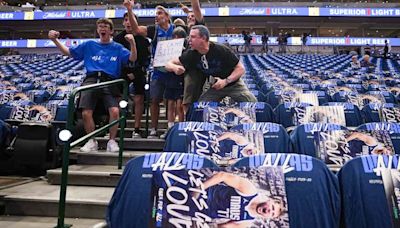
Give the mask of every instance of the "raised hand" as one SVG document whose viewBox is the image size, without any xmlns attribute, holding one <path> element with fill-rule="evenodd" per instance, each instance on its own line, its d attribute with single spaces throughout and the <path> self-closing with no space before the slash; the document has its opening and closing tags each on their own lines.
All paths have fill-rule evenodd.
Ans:
<svg viewBox="0 0 400 228">
<path fill-rule="evenodd" d="M 53 39 L 52 40 L 59 38 L 60 34 L 59 32 L 54 30 L 50 30 L 48 34 L 49 39 Z"/>
<path fill-rule="evenodd" d="M 125 38 L 131 45 L 134 44 L 135 44 L 135 40 L 133 35 L 131 34 L 127 34 L 126 36 L 125 34 Z"/>
<path fill-rule="evenodd" d="M 135 5 L 135 1 L 133 0 L 124 0 L 123 4 L 128 10 L 132 10 L 133 6 Z"/>
</svg>

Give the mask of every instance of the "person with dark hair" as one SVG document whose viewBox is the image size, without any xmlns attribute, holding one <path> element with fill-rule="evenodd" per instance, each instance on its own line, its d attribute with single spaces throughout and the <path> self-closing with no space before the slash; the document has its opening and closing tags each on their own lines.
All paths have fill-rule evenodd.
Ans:
<svg viewBox="0 0 400 228">
<path fill-rule="evenodd" d="M 269 51 L 268 46 L 269 37 L 267 33 L 268 32 L 264 32 L 264 33 L 261 38 L 262 44 L 262 51 L 268 54 Z"/>
<path fill-rule="evenodd" d="M 104 18 L 96 20 L 97 32 L 100 37 L 100 41 L 88 41 L 74 47 L 68 48 L 57 39 L 60 35 L 59 31 L 50 30 L 48 36 L 60 50 L 63 54 L 71 57 L 77 60 L 83 60 L 87 73 L 83 85 L 87 85 L 117 79 L 121 77 L 121 70 L 124 65 L 128 64 L 128 61 L 135 62 L 137 58 L 136 44 L 132 34 L 126 34 L 125 39 L 130 43 L 130 52 L 120 44 L 115 42 L 111 39 L 113 32 L 113 23 L 110 19 Z M 84 91 L 80 95 L 79 108 L 82 108 L 82 114 L 85 131 L 88 133 L 95 131 L 95 124 L 93 118 L 93 114 L 99 95 L 104 105 L 108 110 L 111 122 L 119 118 L 119 112 L 118 103 L 121 91 L 110 88 L 105 88 L 101 90 Z M 110 128 L 110 139 L 107 144 L 107 151 L 112 152 L 116 152 L 120 150 L 115 140 L 118 128 L 116 125 Z M 97 151 L 98 145 L 96 139 L 90 139 L 80 150 L 86 152 L 93 151 Z"/>
<path fill-rule="evenodd" d="M 181 8 L 187 15 L 187 22 L 186 22 L 189 29 L 193 26 L 196 25 L 205 25 L 204 17 L 203 17 L 200 6 L 199 0 L 191 0 L 192 10 L 191 10 L 186 6 L 181 3 Z"/>
<path fill-rule="evenodd" d="M 171 17 L 167 9 L 161 5 L 156 6 L 155 25 L 145 26 L 139 26 L 137 21 L 133 14 L 132 9 L 135 2 L 134 0 L 124 0 L 124 5 L 127 9 L 129 22 L 132 27 L 132 31 L 136 34 L 152 39 L 152 53 L 154 57 L 156 50 L 157 44 L 159 41 L 172 39 L 173 37 L 172 33 L 176 26 L 171 23 Z M 158 138 L 157 131 L 159 117 L 159 113 L 160 109 L 159 103 L 163 100 L 166 89 L 166 85 L 169 77 L 170 72 L 163 72 L 158 69 L 154 69 L 151 80 L 150 86 L 151 108 L 151 125 L 150 132 L 147 138 Z"/>
<path fill-rule="evenodd" d="M 135 118 L 134 127 L 135 129 L 132 135 L 133 138 L 141 138 L 140 129 L 139 131 L 142 115 L 144 111 L 144 106 L 145 86 L 146 82 L 147 68 L 150 63 L 150 53 L 149 49 L 150 45 L 149 41 L 144 37 L 140 35 L 133 34 L 135 40 L 138 57 L 136 62 L 130 62 L 127 66 L 123 68 L 123 77 L 132 83 L 134 87 L 133 99 L 134 103 L 134 112 Z M 128 17 L 128 13 L 125 13 L 123 19 L 123 25 L 125 30 L 116 35 L 113 40 L 118 43 L 122 44 L 125 48 L 130 49 L 130 45 L 124 37 L 128 34 L 132 34 L 132 28 L 129 21 Z"/>
<path fill-rule="evenodd" d="M 248 89 L 241 78 L 245 72 L 244 66 L 233 52 L 225 46 L 221 44 L 209 41 L 210 35 L 208 28 L 202 25 L 196 25 L 190 30 L 189 44 L 191 48 L 183 53 L 179 58 L 174 59 L 167 63 L 166 68 L 167 71 L 173 72 L 178 75 L 182 75 L 185 71 L 190 69 L 200 72 L 207 77 L 212 76 L 215 80 L 211 88 L 201 95 L 199 99 L 201 101 L 221 101 L 224 97 L 228 96 L 237 102 L 255 102 L 257 101 L 253 94 Z M 197 86 L 203 86 L 201 83 Z"/>
<path fill-rule="evenodd" d="M 188 70 L 184 76 L 184 88 L 183 107 L 185 112 L 187 112 L 191 104 L 198 100 L 201 95 L 203 91 L 203 87 L 197 85 L 204 85 L 206 78 L 200 72 L 193 70 Z M 196 25 L 205 25 L 205 21 L 201 11 L 199 0 L 191 0 L 192 12 L 186 5 L 180 4 L 182 9 L 187 15 L 187 25 L 189 29 Z M 191 31 L 187 31 L 188 34 Z"/>
<path fill-rule="evenodd" d="M 391 50 L 391 48 L 387 40 L 383 41 L 385 42 L 385 47 L 384 45 L 383 52 L 384 58 L 388 58 L 389 56 L 389 54 Z"/>
</svg>

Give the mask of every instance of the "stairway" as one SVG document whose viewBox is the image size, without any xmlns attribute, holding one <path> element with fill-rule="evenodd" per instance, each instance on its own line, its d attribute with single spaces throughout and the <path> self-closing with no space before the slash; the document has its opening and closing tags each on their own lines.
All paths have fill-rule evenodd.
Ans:
<svg viewBox="0 0 400 228">
<path fill-rule="evenodd" d="M 117 169 L 118 153 L 110 153 L 105 151 L 108 136 L 95 138 L 99 141 L 99 152 L 81 153 L 78 148 L 72 148 L 70 155 L 70 164 L 69 169 L 65 216 L 66 216 L 65 224 L 71 224 L 75 227 L 105 227 L 105 217 L 107 205 L 122 174 L 123 170 Z M 2 189 L 0 187 L 0 227 L 53 227 L 57 224 L 59 193 L 60 192 L 61 168 L 48 170 L 46 177 L 38 178 L 33 178 L 19 185 Z M 164 140 L 160 139 L 148 139 L 144 138 L 136 139 L 131 138 L 133 130 L 133 120 L 128 119 L 125 133 L 124 144 L 123 164 L 136 157 L 148 153 L 161 152 L 164 145 Z M 161 119 L 159 123 L 160 129 L 160 133 L 164 132 L 166 127 L 166 119 Z M 142 120 L 142 130 L 144 131 L 145 122 Z"/>
</svg>

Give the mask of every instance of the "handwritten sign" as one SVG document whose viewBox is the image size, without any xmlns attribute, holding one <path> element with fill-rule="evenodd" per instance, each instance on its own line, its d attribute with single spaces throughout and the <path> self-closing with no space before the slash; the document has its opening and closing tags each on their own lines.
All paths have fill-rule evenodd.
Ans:
<svg viewBox="0 0 400 228">
<path fill-rule="evenodd" d="M 169 61 L 180 56 L 182 53 L 183 48 L 184 40 L 183 38 L 179 39 L 175 39 L 171 40 L 159 41 L 157 44 L 153 65 L 155 67 L 162 67 L 166 65 L 168 61 Z"/>
</svg>

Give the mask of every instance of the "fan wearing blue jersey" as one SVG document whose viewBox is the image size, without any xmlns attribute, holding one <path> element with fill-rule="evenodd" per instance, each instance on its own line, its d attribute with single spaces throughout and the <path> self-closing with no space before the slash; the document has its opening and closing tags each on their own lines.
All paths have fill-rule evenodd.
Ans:
<svg viewBox="0 0 400 228">
<path fill-rule="evenodd" d="M 261 195 L 254 184 L 246 178 L 230 173 L 221 171 L 216 173 L 203 183 L 204 190 L 207 191 L 207 203 L 208 207 L 206 214 L 220 227 L 227 227 L 231 228 L 238 227 L 250 227 L 255 219 L 268 220 L 274 220 L 286 213 L 285 203 L 281 197 L 270 197 Z M 194 195 L 196 199 L 199 195 Z"/>
<path fill-rule="evenodd" d="M 128 64 L 128 61 L 135 62 L 137 57 L 136 45 L 132 34 L 127 34 L 125 37 L 130 44 L 130 51 L 123 47 L 122 45 L 112 41 L 113 27 L 113 22 L 107 18 L 102 18 L 97 20 L 96 24 L 97 28 L 97 32 L 100 37 L 99 41 L 92 40 L 73 47 L 68 48 L 58 40 L 60 33 L 54 30 L 49 31 L 48 36 L 63 54 L 78 60 L 83 60 L 87 73 L 83 85 L 93 84 L 99 82 L 108 81 L 120 78 L 121 74 L 121 70 L 124 65 Z M 95 131 L 95 124 L 93 118 L 93 111 L 100 96 L 102 102 L 109 113 L 110 118 L 110 122 L 119 118 L 119 112 L 118 103 L 120 95 L 119 89 L 105 88 L 104 89 L 95 91 L 83 91 L 80 96 L 79 106 L 82 110 L 82 114 L 85 131 L 88 133 Z M 110 128 L 110 139 L 107 144 L 107 151 L 112 152 L 120 151 L 115 139 L 117 132 L 118 126 L 116 125 Z M 93 151 L 97 151 L 98 145 L 96 139 L 90 139 L 80 150 L 86 152 Z"/>
<path fill-rule="evenodd" d="M 358 142 L 362 143 L 361 147 L 365 145 L 366 147 L 367 145 L 369 154 L 384 155 L 390 155 L 394 154 L 393 151 L 387 148 L 384 143 L 378 141 L 376 138 L 364 133 L 354 131 L 349 135 L 345 138 L 348 143 L 351 151 L 352 150 L 360 150 L 359 145 L 358 147 Z M 360 151 L 355 151 L 358 152 L 362 152 Z"/>
</svg>

